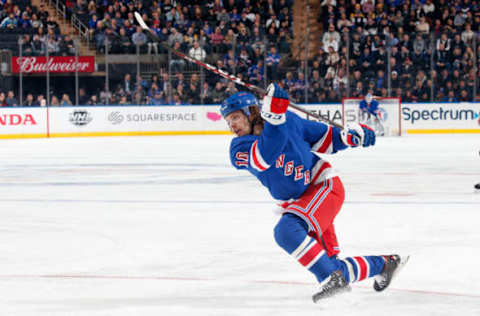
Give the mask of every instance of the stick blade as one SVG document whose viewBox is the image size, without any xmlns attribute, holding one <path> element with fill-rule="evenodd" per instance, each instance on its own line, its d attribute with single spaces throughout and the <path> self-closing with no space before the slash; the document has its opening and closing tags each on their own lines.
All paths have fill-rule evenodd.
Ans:
<svg viewBox="0 0 480 316">
<path fill-rule="evenodd" d="M 142 29 L 147 30 L 148 30 L 148 27 L 143 19 L 140 14 L 136 11 L 135 10 L 134 15 L 137 21 L 141 27 Z"/>
</svg>

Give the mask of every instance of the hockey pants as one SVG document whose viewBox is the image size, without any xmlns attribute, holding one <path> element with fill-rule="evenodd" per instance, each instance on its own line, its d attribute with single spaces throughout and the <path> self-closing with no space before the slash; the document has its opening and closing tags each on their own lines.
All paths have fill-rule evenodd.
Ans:
<svg viewBox="0 0 480 316">
<path fill-rule="evenodd" d="M 334 271 L 340 270 L 348 282 L 360 281 L 366 278 L 374 276 L 380 273 L 384 266 L 384 259 L 380 256 L 362 256 L 350 257 L 340 260 L 337 256 L 339 249 L 333 221 L 340 210 L 344 200 L 344 188 L 339 178 L 335 177 L 314 185 L 310 185 L 301 198 L 291 203 L 286 202 L 282 205 L 284 213 L 274 229 L 274 234 L 277 244 L 291 255 L 302 265 L 314 274 L 320 283 Z"/>
</svg>

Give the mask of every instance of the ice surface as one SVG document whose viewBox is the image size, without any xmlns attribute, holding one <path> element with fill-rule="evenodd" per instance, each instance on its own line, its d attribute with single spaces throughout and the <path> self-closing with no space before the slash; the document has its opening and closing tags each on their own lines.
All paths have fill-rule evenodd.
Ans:
<svg viewBox="0 0 480 316">
<path fill-rule="evenodd" d="M 480 194 L 474 193 L 473 185 L 480 181 L 480 135 L 432 135 L 381 138 L 375 148 L 355 149 L 326 157 L 338 170 L 346 188 L 346 202 L 335 222 L 343 256 L 398 253 L 411 255 L 410 262 L 385 293 L 374 293 L 371 279 L 354 285 L 351 293 L 336 297 L 316 305 L 311 302 L 311 296 L 317 288 L 313 276 L 285 253 L 274 242 L 272 229 L 278 219 L 272 211 L 275 205 L 264 188 L 245 172 L 237 171 L 230 166 L 228 154 L 230 136 L 127 137 L 101 138 L 2 140 L 0 146 L 0 315 L 9 315 L 359 315 L 480 315 L 480 274 L 478 270 L 480 255 Z"/>
</svg>

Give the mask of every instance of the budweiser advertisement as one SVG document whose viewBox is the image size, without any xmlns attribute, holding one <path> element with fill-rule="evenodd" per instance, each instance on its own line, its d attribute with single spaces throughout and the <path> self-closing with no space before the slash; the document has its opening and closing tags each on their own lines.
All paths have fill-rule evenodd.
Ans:
<svg viewBox="0 0 480 316">
<path fill-rule="evenodd" d="M 44 56 L 37 56 L 35 57 L 12 57 L 12 72 L 15 73 L 46 73 L 48 68 L 49 73 L 69 73 L 77 71 L 85 73 L 94 72 L 95 66 L 95 60 L 94 56 L 78 56 L 78 62 L 76 62 L 75 56 L 54 56 L 47 58 Z"/>
</svg>

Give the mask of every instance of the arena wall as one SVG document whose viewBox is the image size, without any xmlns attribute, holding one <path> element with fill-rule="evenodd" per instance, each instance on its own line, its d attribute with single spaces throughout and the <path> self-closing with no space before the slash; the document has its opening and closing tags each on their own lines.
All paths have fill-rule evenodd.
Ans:
<svg viewBox="0 0 480 316">
<path fill-rule="evenodd" d="M 220 115 L 218 105 L 207 106 L 96 106 L 54 107 L 26 107 L 4 108 L 0 109 L 0 138 L 80 137 L 91 136 L 164 135 L 201 135 L 230 134 L 228 127 Z M 406 103 L 401 106 L 402 128 L 403 134 L 440 133 L 480 133 L 480 103 Z M 342 122 L 341 104 L 317 104 L 304 107 L 340 123 Z M 355 111 L 345 113 L 347 124 L 355 120 Z"/>
</svg>

